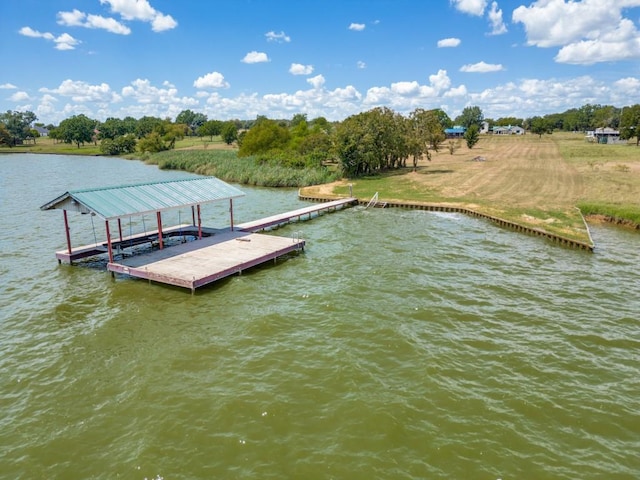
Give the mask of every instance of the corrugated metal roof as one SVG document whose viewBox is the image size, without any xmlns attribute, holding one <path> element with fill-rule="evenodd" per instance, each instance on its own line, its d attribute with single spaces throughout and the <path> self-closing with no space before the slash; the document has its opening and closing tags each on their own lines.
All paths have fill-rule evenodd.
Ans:
<svg viewBox="0 0 640 480">
<path fill-rule="evenodd" d="M 41 207 L 42 210 L 61 209 L 78 211 L 82 213 L 94 213 L 106 220 L 138 214 L 169 210 L 189 206 L 215 202 L 240 197 L 245 195 L 242 191 L 214 177 L 199 178 L 88 189 L 69 191 Z"/>
</svg>

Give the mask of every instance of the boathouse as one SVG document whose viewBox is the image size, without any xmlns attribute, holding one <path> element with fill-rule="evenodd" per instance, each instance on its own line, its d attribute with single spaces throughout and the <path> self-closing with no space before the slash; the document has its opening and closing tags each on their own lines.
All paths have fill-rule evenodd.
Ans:
<svg viewBox="0 0 640 480">
<path fill-rule="evenodd" d="M 55 253 L 59 262 L 72 263 L 77 260 L 98 255 L 108 255 L 107 271 L 193 289 L 287 253 L 304 248 L 304 239 L 293 240 L 271 235 L 261 235 L 234 228 L 233 200 L 245 195 L 242 191 L 214 177 L 203 177 L 161 182 L 68 191 L 42 206 L 42 210 L 62 209 L 67 249 Z M 88 245 L 73 247 L 67 212 L 75 212 L 104 220 L 104 240 Z M 201 209 L 203 205 L 228 201 L 230 226 L 218 229 L 202 226 Z M 135 235 L 125 235 L 122 226 L 122 219 L 151 214 L 155 219 L 155 228 Z M 191 207 L 192 222 L 170 226 L 163 225 L 162 212 Z M 171 236 L 190 237 L 195 241 L 183 242 L 165 249 L 165 243 Z M 155 246 L 137 255 L 133 248 L 145 244 Z M 117 233 L 114 228 L 117 222 Z"/>
</svg>

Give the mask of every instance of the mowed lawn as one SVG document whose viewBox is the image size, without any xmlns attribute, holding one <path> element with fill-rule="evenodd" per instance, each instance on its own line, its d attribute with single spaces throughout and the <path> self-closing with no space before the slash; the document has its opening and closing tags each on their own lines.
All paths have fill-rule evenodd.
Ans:
<svg viewBox="0 0 640 480">
<path fill-rule="evenodd" d="M 420 160 L 416 172 L 397 172 L 387 175 L 355 180 L 345 180 L 329 187 L 309 187 L 304 194 L 348 193 L 348 183 L 352 184 L 353 194 L 362 199 L 369 199 L 378 191 L 380 199 L 391 201 L 406 201 L 457 205 L 571 238 L 588 242 L 588 235 L 582 218 L 576 206 L 583 202 L 622 204 L 640 210 L 640 148 L 630 145 L 600 145 L 586 143 L 583 135 L 559 133 L 551 135 L 497 136 L 483 136 L 473 149 L 468 149 L 464 141 L 460 141 L 454 153 L 450 154 L 446 142 L 438 152 L 432 155 L 432 161 Z"/>
</svg>

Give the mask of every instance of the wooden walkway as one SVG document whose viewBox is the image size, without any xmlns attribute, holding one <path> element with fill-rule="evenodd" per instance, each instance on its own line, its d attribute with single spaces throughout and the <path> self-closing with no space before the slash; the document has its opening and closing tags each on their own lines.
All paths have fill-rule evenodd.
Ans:
<svg viewBox="0 0 640 480">
<path fill-rule="evenodd" d="M 314 214 L 319 215 L 324 211 L 328 212 L 340 208 L 344 208 L 358 203 L 357 199 L 352 197 L 337 200 L 329 201 L 276 215 L 257 220 L 236 225 L 236 228 L 243 231 L 256 232 L 272 227 L 282 225 L 296 220 L 299 221 L 305 216 L 311 219 Z"/>
</svg>

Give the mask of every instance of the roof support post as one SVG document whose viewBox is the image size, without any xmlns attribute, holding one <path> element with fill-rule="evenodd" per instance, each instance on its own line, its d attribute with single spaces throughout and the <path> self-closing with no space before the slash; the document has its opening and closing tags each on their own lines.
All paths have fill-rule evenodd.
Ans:
<svg viewBox="0 0 640 480">
<path fill-rule="evenodd" d="M 195 209 L 195 208 L 192 204 L 191 208 L 192 214 L 192 225 L 196 226 Z"/>
<path fill-rule="evenodd" d="M 198 238 L 201 239 L 202 239 L 202 235 L 201 216 L 201 211 L 199 203 L 197 206 L 197 210 L 198 230 Z"/>
<path fill-rule="evenodd" d="M 157 220 L 158 234 L 159 248 L 163 250 L 163 239 L 162 226 L 161 213 L 162 212 L 158 211 L 156 212 Z"/>
<path fill-rule="evenodd" d="M 232 232 L 234 229 L 233 207 L 233 199 L 230 198 L 229 200 L 230 206 L 230 226 Z"/>
<path fill-rule="evenodd" d="M 68 251 L 68 252 L 71 256 L 72 253 L 72 249 L 70 235 L 70 230 L 68 221 L 67 210 L 63 210 L 64 221 L 65 227 L 65 232 Z"/>
<path fill-rule="evenodd" d="M 119 217 L 117 220 L 118 224 L 119 236 L 119 240 L 122 245 L 123 242 L 123 238 L 122 229 L 121 220 Z"/>
<path fill-rule="evenodd" d="M 109 259 L 109 263 L 113 263 L 114 258 L 113 257 L 113 252 L 110 233 L 109 221 L 105 220 L 106 233 L 107 239 L 108 255 Z"/>
</svg>

